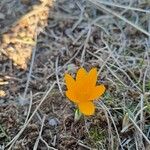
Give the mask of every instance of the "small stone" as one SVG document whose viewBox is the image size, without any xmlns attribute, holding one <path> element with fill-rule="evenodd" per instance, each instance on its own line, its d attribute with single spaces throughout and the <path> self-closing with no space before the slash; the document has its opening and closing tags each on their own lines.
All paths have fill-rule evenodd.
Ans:
<svg viewBox="0 0 150 150">
<path fill-rule="evenodd" d="M 59 121 L 57 118 L 52 118 L 50 119 L 49 120 L 49 125 L 54 126 L 56 126 L 61 123 Z"/>
</svg>

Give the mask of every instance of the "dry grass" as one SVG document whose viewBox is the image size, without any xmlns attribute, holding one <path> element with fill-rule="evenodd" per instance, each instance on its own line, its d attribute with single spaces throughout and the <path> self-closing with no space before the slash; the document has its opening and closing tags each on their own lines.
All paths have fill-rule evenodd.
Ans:
<svg viewBox="0 0 150 150">
<path fill-rule="evenodd" d="M 53 2 L 50 0 L 35 1 L 21 0 L 19 4 L 18 1 L 2 0 L 0 3 L 0 35 L 1 39 L 0 54 L 0 119 L 0 149 L 9 149 L 17 150 L 30 149 L 69 150 L 73 149 L 106 150 L 127 150 L 150 150 L 150 128 L 149 124 L 150 120 L 150 47 L 150 2 L 145 0 L 117 0 L 113 1 L 91 0 L 71 1 L 63 0 L 57 0 Z M 75 106 L 67 100 L 64 94 L 65 89 L 64 80 L 64 73 L 68 72 L 74 75 L 77 69 L 83 65 L 87 70 L 96 66 L 99 70 L 99 77 L 98 82 L 106 85 L 107 89 L 106 93 L 100 100 L 96 102 L 97 109 L 95 115 L 90 117 L 83 117 L 78 122 L 74 121 L 74 114 Z"/>
</svg>

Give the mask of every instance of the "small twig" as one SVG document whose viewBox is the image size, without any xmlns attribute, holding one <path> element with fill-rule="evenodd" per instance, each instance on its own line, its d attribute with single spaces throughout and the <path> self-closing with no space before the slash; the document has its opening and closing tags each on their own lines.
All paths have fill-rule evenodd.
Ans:
<svg viewBox="0 0 150 150">
<path fill-rule="evenodd" d="M 34 145 L 33 150 L 37 150 L 38 149 L 38 145 L 41 138 L 42 133 L 44 124 L 46 118 L 45 114 L 42 120 L 41 127 L 38 138 L 37 139 Z"/>
<path fill-rule="evenodd" d="M 121 66 L 119 62 L 118 63 L 118 59 L 112 54 L 116 51 L 114 50 L 112 51 L 107 43 L 103 38 L 102 41 L 106 46 L 110 54 L 111 54 L 113 55 L 109 55 L 114 59 L 114 63 L 115 61 L 119 67 L 117 67 L 123 74 L 127 76 L 127 77 L 133 85 L 134 86 L 141 92 L 142 91 L 134 82 L 126 72 L 122 69 L 121 70 Z M 114 65 L 113 65 L 114 67 L 116 66 Z M 108 63 L 107 62 L 107 64 L 108 64 Z"/>
<path fill-rule="evenodd" d="M 148 59 L 147 65 L 144 73 L 143 82 L 143 93 L 144 93 L 147 91 L 145 90 L 146 86 L 145 86 L 147 74 L 149 70 L 150 65 L 150 61 L 149 60 L 150 60 L 149 55 L 149 51 L 148 50 L 144 53 L 146 53 L 147 61 Z M 148 45 L 147 49 L 149 49 L 150 46 Z"/>
<path fill-rule="evenodd" d="M 129 118 L 133 124 L 142 135 L 147 142 L 149 145 L 150 143 L 150 141 L 142 131 L 140 128 L 133 119 L 129 116 Z"/>
<path fill-rule="evenodd" d="M 29 117 L 31 111 L 32 103 L 33 96 L 32 95 L 32 90 L 30 93 L 30 101 L 28 111 L 27 116 L 25 122 L 26 123 Z"/>
<path fill-rule="evenodd" d="M 60 92 L 62 95 L 63 97 L 64 95 L 62 89 L 60 85 L 58 74 L 58 61 L 59 57 L 57 57 L 56 60 L 55 67 L 55 71 L 57 84 L 59 88 Z"/>
<path fill-rule="evenodd" d="M 73 42 L 74 45 L 79 41 L 77 40 L 81 40 L 80 39 L 87 31 L 86 27 L 85 29 L 80 32 L 78 36 Z"/>
<path fill-rule="evenodd" d="M 40 140 L 45 144 L 48 149 L 49 150 L 59 150 L 57 149 L 56 149 L 48 145 L 48 144 L 41 136 L 41 139 Z"/>
<path fill-rule="evenodd" d="M 134 121 L 136 121 L 138 117 L 141 113 L 141 112 L 145 110 L 148 106 L 146 106 L 144 107 L 137 112 L 134 118 Z"/>
<path fill-rule="evenodd" d="M 105 110 L 103 106 L 102 109 L 105 114 L 107 121 L 108 127 L 109 139 L 110 139 L 109 142 L 110 146 L 111 145 L 111 149 L 113 150 L 114 148 L 114 144 L 113 135 L 111 129 L 112 129 L 111 124 L 110 122 L 108 113 L 106 109 Z M 108 110 L 110 109 L 108 108 L 107 108 Z M 110 144 L 110 143 L 111 143 L 111 144 Z"/>
<path fill-rule="evenodd" d="M 144 120 L 143 116 L 144 118 L 143 113 L 144 108 L 143 110 L 144 106 L 144 96 L 145 95 L 141 94 L 140 107 L 141 108 L 140 111 L 141 109 L 140 113 L 141 111 L 140 118 L 140 123 L 141 121 L 140 125 L 140 129 L 143 130 Z"/>
<path fill-rule="evenodd" d="M 83 9 L 79 3 L 78 1 L 77 4 L 81 10 L 81 12 L 79 18 L 73 26 L 72 28 L 72 32 L 75 30 L 78 25 L 82 22 L 83 18 L 84 10 L 84 6 Z"/>
<path fill-rule="evenodd" d="M 107 64 L 105 64 L 105 65 L 110 72 L 120 83 L 126 87 L 128 87 L 128 85 L 127 85 L 117 76 Z M 96 55 L 87 50 L 87 52 L 101 61 L 104 62 L 104 60 Z M 112 65 L 112 64 L 111 63 L 111 65 Z M 114 66 L 114 65 L 113 64 L 113 66 Z"/>
<path fill-rule="evenodd" d="M 2 31 L 1 29 L 0 34 L 3 34 L 9 30 L 10 28 L 15 26 L 23 20 L 24 20 L 28 18 L 39 13 L 43 11 L 48 11 L 49 9 L 50 8 L 46 8 L 45 5 L 42 4 L 40 5 L 35 9 L 32 10 L 25 15 L 20 18 L 20 19 L 16 21 L 12 24 L 8 26 L 6 26 Z"/>
<path fill-rule="evenodd" d="M 83 64 L 85 60 L 85 54 L 87 46 L 91 33 L 91 26 L 89 26 L 88 29 L 89 29 L 87 35 L 84 45 L 81 57 L 81 63 L 83 66 Z"/>
<path fill-rule="evenodd" d="M 123 146 L 122 146 L 120 137 L 118 131 L 117 127 L 116 126 L 115 122 L 109 110 L 103 102 L 101 100 L 101 103 L 98 103 L 101 107 L 107 111 L 109 115 L 111 120 L 116 132 L 118 139 L 120 145 L 122 150 L 124 150 Z"/>
<path fill-rule="evenodd" d="M 8 147 L 9 146 L 8 150 L 11 150 L 12 147 L 23 132 L 29 123 L 32 119 L 34 115 L 35 115 L 37 111 L 40 107 L 44 101 L 47 97 L 48 95 L 54 87 L 56 83 L 55 81 L 52 85 L 41 100 L 37 107 L 35 109 L 32 114 L 28 120 L 23 126 L 22 128 L 17 134 L 5 147 Z"/>
<path fill-rule="evenodd" d="M 79 145 L 87 149 L 88 150 L 92 150 L 92 148 L 84 144 L 79 141 L 78 140 L 78 145 Z"/>
<path fill-rule="evenodd" d="M 60 68 L 58 68 L 57 73 L 58 73 L 68 65 L 66 64 L 68 64 L 73 60 L 74 60 L 81 50 L 83 46 L 84 45 L 81 45 L 74 55 Z M 45 79 L 47 79 L 53 76 L 54 74 L 55 76 L 55 72 L 54 72 Z"/>
<path fill-rule="evenodd" d="M 143 33 L 149 37 L 150 35 L 150 33 L 139 26 L 130 21 L 124 17 L 120 15 L 118 14 L 120 13 L 117 13 L 110 9 L 98 3 L 96 2 L 98 1 L 92 0 L 87 0 L 89 1 L 102 9 L 111 14 L 117 17 L 130 25 Z"/>
<path fill-rule="evenodd" d="M 24 91 L 23 98 L 24 100 L 26 97 L 27 92 L 29 85 L 30 81 L 32 72 L 34 62 L 36 50 L 37 49 L 37 45 L 36 45 L 33 49 L 31 61 L 29 73 L 27 79 L 26 86 Z M 37 44 L 37 34 L 36 34 L 35 39 L 35 43 Z M 36 22 L 36 26 L 38 22 L 38 21 L 37 19 Z M 38 32 L 34 32 L 36 33 L 37 33 Z"/>
<path fill-rule="evenodd" d="M 140 107 L 141 112 L 140 115 L 140 126 L 141 132 L 143 130 L 144 124 L 144 117 L 143 112 L 144 102 L 144 98 L 143 94 L 141 94 Z M 143 142 L 143 138 L 141 134 L 139 134 L 139 137 L 142 144 Z"/>
<path fill-rule="evenodd" d="M 150 11 L 149 10 L 145 10 L 140 8 L 130 7 L 132 6 L 126 6 L 115 3 L 109 2 L 111 1 L 107 2 L 103 0 L 104 1 L 96 0 L 97 2 L 105 5 L 118 7 L 121 8 L 123 8 L 129 10 L 137 11 L 146 13 L 150 13 Z"/>
</svg>

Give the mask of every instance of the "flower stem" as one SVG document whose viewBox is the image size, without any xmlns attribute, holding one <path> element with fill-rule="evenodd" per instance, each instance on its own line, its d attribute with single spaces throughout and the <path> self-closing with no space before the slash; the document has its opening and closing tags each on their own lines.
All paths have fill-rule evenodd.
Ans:
<svg viewBox="0 0 150 150">
<path fill-rule="evenodd" d="M 75 111 L 74 120 L 75 122 L 79 121 L 82 115 L 82 114 L 79 109 L 76 109 Z"/>
</svg>

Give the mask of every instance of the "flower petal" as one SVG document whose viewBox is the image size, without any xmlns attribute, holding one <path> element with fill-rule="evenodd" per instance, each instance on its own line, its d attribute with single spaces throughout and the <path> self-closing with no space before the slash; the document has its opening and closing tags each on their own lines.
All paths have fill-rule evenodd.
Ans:
<svg viewBox="0 0 150 150">
<path fill-rule="evenodd" d="M 88 74 L 88 80 L 87 78 L 88 81 L 87 82 L 88 86 L 92 87 L 96 85 L 97 77 L 97 70 L 98 69 L 94 68 L 93 69 L 92 68 Z"/>
<path fill-rule="evenodd" d="M 104 93 L 106 89 L 104 85 L 102 83 L 101 85 L 94 87 L 94 88 L 91 92 L 90 100 L 93 100 L 98 98 Z"/>
<path fill-rule="evenodd" d="M 69 99 L 69 100 L 73 102 L 78 103 L 78 100 L 76 100 L 76 96 L 75 93 L 70 90 L 68 90 L 67 92 L 66 90 L 66 95 Z"/>
<path fill-rule="evenodd" d="M 65 74 L 65 79 L 66 85 L 68 90 L 73 90 L 75 86 L 75 81 L 72 77 L 71 75 L 67 74 Z"/>
<path fill-rule="evenodd" d="M 84 114 L 85 115 L 93 115 L 95 111 L 95 107 L 93 103 L 91 102 L 82 102 L 78 104 L 80 112 Z"/>
<path fill-rule="evenodd" d="M 76 80 L 78 83 L 84 81 L 82 80 L 86 77 L 87 73 L 85 69 L 84 68 L 80 68 L 77 73 L 76 78 Z"/>
<path fill-rule="evenodd" d="M 83 91 L 84 93 L 86 90 L 87 81 L 87 77 L 88 73 L 87 72 L 84 68 L 80 68 L 77 73 L 76 78 L 76 92 L 78 99 L 82 99 L 82 97 L 84 97 Z"/>
</svg>

